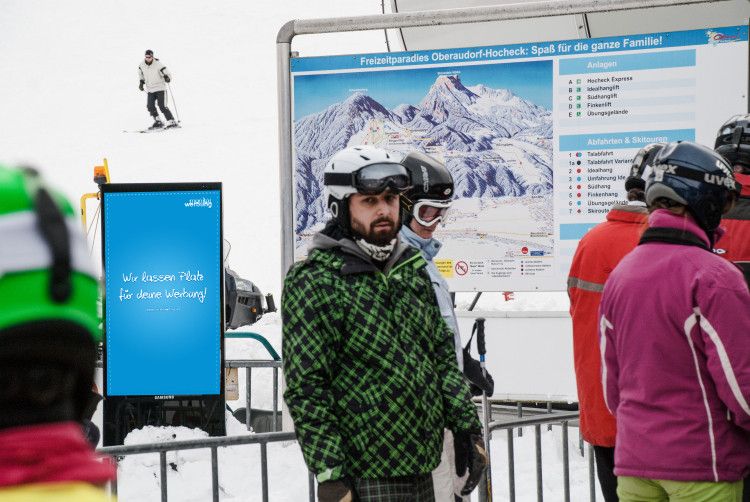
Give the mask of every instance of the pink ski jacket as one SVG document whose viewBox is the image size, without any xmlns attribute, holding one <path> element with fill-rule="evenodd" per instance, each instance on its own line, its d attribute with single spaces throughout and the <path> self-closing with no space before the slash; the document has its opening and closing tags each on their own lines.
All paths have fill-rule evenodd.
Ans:
<svg viewBox="0 0 750 502">
<path fill-rule="evenodd" d="M 659 229 L 673 229 L 671 242 L 643 242 L 623 259 L 611 274 L 605 286 L 599 312 L 600 350 L 602 357 L 602 379 L 605 403 L 617 420 L 615 471 L 617 475 L 681 481 L 736 481 L 742 479 L 750 470 L 750 293 L 741 273 L 734 265 L 695 243 L 709 245 L 706 235 L 691 218 L 677 216 L 665 210 L 657 210 L 649 216 L 649 229 L 644 236 Z"/>
</svg>

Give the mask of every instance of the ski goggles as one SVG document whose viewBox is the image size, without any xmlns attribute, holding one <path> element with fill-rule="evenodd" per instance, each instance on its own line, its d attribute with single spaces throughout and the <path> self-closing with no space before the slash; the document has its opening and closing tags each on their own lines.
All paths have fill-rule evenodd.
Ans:
<svg viewBox="0 0 750 502">
<path fill-rule="evenodd" d="M 447 213 L 453 201 L 449 200 L 439 200 L 424 199 L 416 201 L 412 209 L 412 216 L 420 225 L 427 227 L 434 225 L 442 221 L 444 222 Z"/>
<path fill-rule="evenodd" d="M 325 185 L 347 186 L 351 186 L 357 190 L 359 194 L 368 195 L 377 195 L 389 189 L 395 192 L 401 192 L 411 188 L 411 180 L 408 172 L 405 167 L 400 164 L 394 163 L 379 163 L 365 166 L 352 173 L 327 173 L 323 176 Z"/>
</svg>

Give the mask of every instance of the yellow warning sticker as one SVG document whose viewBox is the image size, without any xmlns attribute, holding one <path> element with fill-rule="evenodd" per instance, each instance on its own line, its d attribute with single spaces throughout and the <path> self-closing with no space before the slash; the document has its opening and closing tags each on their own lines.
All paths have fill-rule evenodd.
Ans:
<svg viewBox="0 0 750 502">
<path fill-rule="evenodd" d="M 452 278 L 454 273 L 453 266 L 453 260 L 447 259 L 435 259 L 434 262 L 438 270 L 444 278 Z"/>
</svg>

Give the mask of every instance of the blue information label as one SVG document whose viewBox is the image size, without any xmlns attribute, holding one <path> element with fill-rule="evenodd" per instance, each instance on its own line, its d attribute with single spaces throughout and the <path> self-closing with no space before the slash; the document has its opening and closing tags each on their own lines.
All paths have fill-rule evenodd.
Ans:
<svg viewBox="0 0 750 502">
<path fill-rule="evenodd" d="M 559 75 L 644 70 L 686 67 L 695 66 L 696 62 L 695 50 L 683 50 L 681 51 L 673 51 L 649 53 L 613 55 L 594 57 L 560 59 Z"/>
</svg>

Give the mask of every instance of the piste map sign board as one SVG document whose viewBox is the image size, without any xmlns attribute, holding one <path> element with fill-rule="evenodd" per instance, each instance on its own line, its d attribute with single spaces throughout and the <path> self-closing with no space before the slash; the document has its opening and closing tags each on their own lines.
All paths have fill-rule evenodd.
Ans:
<svg viewBox="0 0 750 502">
<path fill-rule="evenodd" d="M 222 366 L 223 314 L 222 212 L 221 183 L 192 183 L 188 184 L 109 184 L 103 186 L 103 251 L 105 279 L 104 321 L 105 325 L 105 396 L 145 396 L 165 400 L 181 396 L 219 396 L 223 390 Z"/>
<path fill-rule="evenodd" d="M 445 224 L 434 235 L 445 244 L 435 262 L 454 291 L 565 290 L 568 269 L 579 239 L 593 226 L 604 220 L 611 205 L 625 201 L 624 181 L 636 151 L 648 143 L 689 140 L 712 145 L 719 126 L 732 115 L 748 111 L 748 32 L 747 25 L 687 31 L 487 47 L 292 59 L 294 172 L 295 180 L 295 259 L 303 259 L 312 236 L 330 216 L 325 207 L 323 171 L 329 157 L 348 145 L 368 144 L 403 153 L 418 149 L 444 161 L 456 181 L 456 197 Z"/>
</svg>

